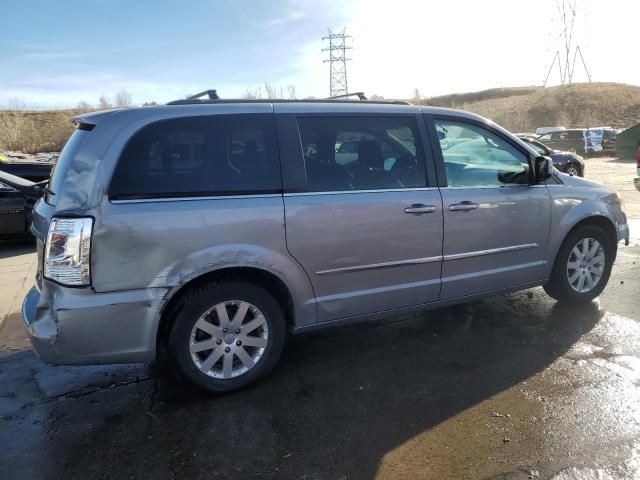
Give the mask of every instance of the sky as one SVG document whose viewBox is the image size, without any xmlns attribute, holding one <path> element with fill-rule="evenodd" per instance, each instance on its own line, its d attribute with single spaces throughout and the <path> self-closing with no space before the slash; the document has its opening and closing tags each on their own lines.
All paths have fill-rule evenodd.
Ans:
<svg viewBox="0 0 640 480">
<path fill-rule="evenodd" d="M 162 103 L 214 87 L 222 98 L 236 98 L 267 83 L 282 89 L 294 84 L 298 98 L 329 95 L 329 70 L 321 38 L 329 28 L 337 32 L 346 27 L 353 48 L 347 68 L 350 91 L 362 91 L 390 98 L 412 98 L 416 87 L 423 97 L 507 86 L 541 85 L 556 51 L 562 46 L 560 35 L 562 29 L 557 0 L 384 0 L 126 0 L 0 0 L 0 108 L 20 103 L 32 108 L 71 107 L 82 101 L 95 105 L 102 94 L 112 98 L 122 88 L 130 93 L 135 104 L 151 101 Z M 579 0 L 572 42 L 581 48 L 593 80 L 640 84 L 640 68 L 636 56 L 640 3 L 636 0 Z M 573 81 L 587 81 L 583 68 L 577 64 Z M 549 84 L 560 83 L 557 65 L 551 73 Z"/>
</svg>

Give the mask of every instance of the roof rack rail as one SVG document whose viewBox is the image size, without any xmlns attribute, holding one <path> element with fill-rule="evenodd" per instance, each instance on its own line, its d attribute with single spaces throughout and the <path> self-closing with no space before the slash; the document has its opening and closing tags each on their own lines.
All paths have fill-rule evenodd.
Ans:
<svg viewBox="0 0 640 480">
<path fill-rule="evenodd" d="M 207 96 L 209 100 L 221 100 L 217 93 L 216 89 L 209 89 L 204 91 L 203 91 L 193 95 L 186 97 L 186 99 L 180 99 L 172 101 L 167 103 L 167 105 L 173 105 L 187 103 L 197 103 L 197 101 L 203 101 L 202 97 Z"/>
<path fill-rule="evenodd" d="M 220 98 L 217 93 L 218 92 L 214 89 L 209 89 L 202 92 L 187 97 L 187 99 L 199 99 L 204 96 L 207 95 L 209 100 L 219 100 Z"/>
<path fill-rule="evenodd" d="M 343 95 L 339 95 L 327 97 L 328 100 L 337 99 L 347 99 L 354 96 L 357 96 L 359 100 L 364 101 L 368 100 L 364 93 L 365 92 L 354 92 L 352 93 L 345 94 Z"/>
<path fill-rule="evenodd" d="M 214 88 L 184 98 L 168 102 L 166 105 L 184 105 L 207 104 L 223 104 L 246 103 L 325 103 L 330 101 L 334 101 L 338 103 L 358 103 L 364 101 L 369 103 L 382 104 L 411 105 L 408 102 L 396 100 L 368 100 L 363 92 L 357 92 L 320 99 L 225 99 L 221 99 Z M 357 97 L 357 100 L 350 97 Z M 206 96 L 208 98 L 201 98 Z"/>
</svg>

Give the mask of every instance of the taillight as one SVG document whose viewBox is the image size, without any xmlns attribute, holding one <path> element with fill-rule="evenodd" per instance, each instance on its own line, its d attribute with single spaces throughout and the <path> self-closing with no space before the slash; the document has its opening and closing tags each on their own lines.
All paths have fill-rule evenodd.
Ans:
<svg viewBox="0 0 640 480">
<path fill-rule="evenodd" d="M 44 251 L 44 277 L 62 284 L 72 286 L 81 286 L 90 285 L 90 256 L 92 225 L 92 218 L 53 218 L 50 223 Z"/>
</svg>

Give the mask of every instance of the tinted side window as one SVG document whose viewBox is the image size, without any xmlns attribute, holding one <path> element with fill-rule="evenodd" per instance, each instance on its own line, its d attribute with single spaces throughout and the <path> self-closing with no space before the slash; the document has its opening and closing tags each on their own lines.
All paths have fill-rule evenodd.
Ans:
<svg viewBox="0 0 640 480">
<path fill-rule="evenodd" d="M 339 191 L 426 187 L 425 162 L 415 119 L 402 117 L 312 117 L 299 119 L 298 123 L 307 176 L 308 191 Z"/>
<path fill-rule="evenodd" d="M 271 115 L 217 115 L 179 118 L 156 122 L 145 127 L 134 134 L 124 149 L 113 177 L 110 190 L 112 198 L 139 198 L 272 193 L 281 191 L 281 176 Z"/>
<path fill-rule="evenodd" d="M 527 156 L 508 142 L 492 132 L 482 127 L 466 123 L 443 120 L 435 120 L 436 129 L 439 137 L 449 186 L 458 187 L 489 186 L 499 186 L 507 184 L 527 184 L 529 180 L 529 168 Z"/>
<path fill-rule="evenodd" d="M 581 139 L 585 136 L 584 135 L 583 131 L 572 131 L 568 132 L 568 138 L 571 139 L 575 140 L 577 139 Z"/>
</svg>

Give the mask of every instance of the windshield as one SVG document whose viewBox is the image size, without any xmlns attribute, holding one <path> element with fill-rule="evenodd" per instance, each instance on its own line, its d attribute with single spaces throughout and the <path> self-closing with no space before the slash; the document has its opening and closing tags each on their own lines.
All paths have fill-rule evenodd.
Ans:
<svg viewBox="0 0 640 480">
<path fill-rule="evenodd" d="M 45 196 L 45 201 L 50 204 L 53 204 L 52 198 L 55 194 L 59 193 L 72 161 L 89 132 L 90 131 L 84 130 L 76 129 L 63 148 L 51 175 L 49 186 L 50 193 Z"/>
</svg>

